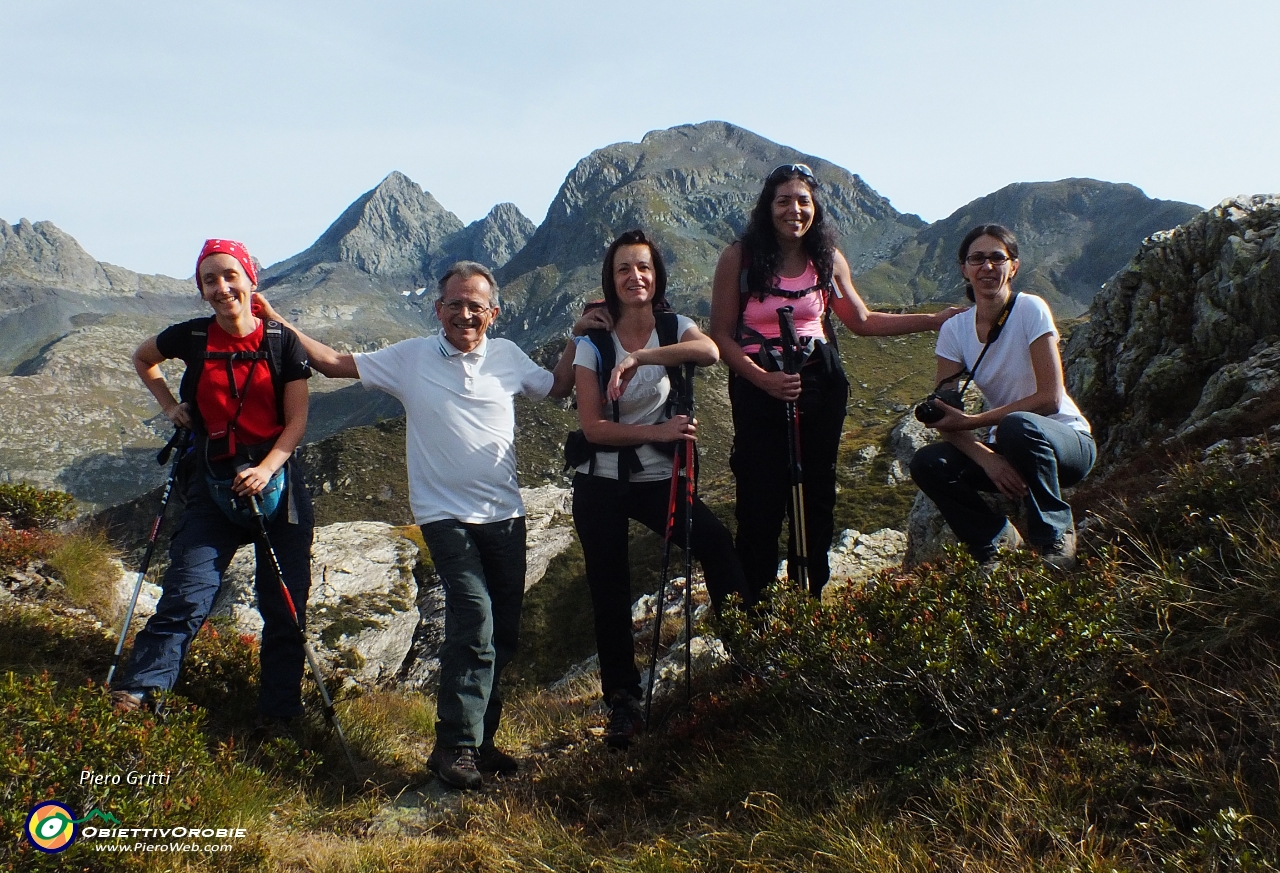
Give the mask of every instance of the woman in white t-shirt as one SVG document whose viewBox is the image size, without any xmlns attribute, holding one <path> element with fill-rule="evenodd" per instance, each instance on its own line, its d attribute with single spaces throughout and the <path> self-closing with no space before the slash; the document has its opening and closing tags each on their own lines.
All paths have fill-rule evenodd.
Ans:
<svg viewBox="0 0 1280 873">
<path fill-rule="evenodd" d="M 1006 227 L 989 223 L 972 229 L 960 245 L 959 259 L 968 297 L 977 305 L 943 325 L 937 344 L 937 382 L 958 383 L 962 373 L 973 368 L 997 323 L 1004 319 L 973 378 L 988 402 L 988 410 L 971 415 L 935 400 L 934 405 L 944 416 L 933 424 L 944 440 L 919 450 L 911 463 L 912 478 L 938 508 L 958 538 L 981 563 L 991 562 L 1000 548 L 1018 548 L 1023 539 L 1006 517 L 992 510 L 979 492 L 999 492 L 1013 500 L 1022 500 L 1027 510 L 1026 538 L 1049 565 L 1066 568 L 1075 564 L 1075 532 L 1071 507 L 1061 496 L 1061 488 L 1075 485 L 1088 474 L 1097 457 L 1089 425 L 1065 390 L 1057 331 L 1049 307 L 1039 296 L 1015 293 L 1011 283 L 1019 268 L 1017 239 Z M 992 428 L 985 443 L 974 431 L 981 428 Z"/>
<path fill-rule="evenodd" d="M 601 284 L 613 327 L 608 336 L 616 363 L 601 390 L 600 354 L 590 338 L 579 342 L 574 362 L 579 420 L 584 436 L 594 449 L 592 459 L 577 466 L 573 484 L 573 517 L 583 549 L 593 607 L 603 695 L 612 710 L 606 743 L 623 749 L 644 724 L 639 704 L 642 694 L 632 641 L 631 595 L 628 556 L 628 520 L 635 519 L 661 535 L 665 532 L 671 488 L 673 443 L 696 439 L 696 420 L 686 415 L 670 415 L 671 384 L 666 367 L 688 364 L 711 366 L 719 359 L 716 346 L 691 320 L 667 312 L 665 265 L 657 248 L 637 229 L 615 239 L 605 255 Z M 745 592 L 742 573 L 728 530 L 696 496 L 692 514 L 692 551 L 703 567 L 709 592 L 717 609 L 729 594 Z M 659 319 L 676 321 L 667 345 L 660 344 Z M 683 507 L 677 510 L 675 531 L 683 530 Z"/>
</svg>

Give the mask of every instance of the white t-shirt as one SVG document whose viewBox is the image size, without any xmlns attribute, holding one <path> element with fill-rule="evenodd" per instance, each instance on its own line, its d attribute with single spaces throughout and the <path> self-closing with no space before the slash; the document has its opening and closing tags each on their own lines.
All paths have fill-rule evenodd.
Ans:
<svg viewBox="0 0 1280 873">
<path fill-rule="evenodd" d="M 655 424 L 665 420 L 664 408 L 670 391 L 670 383 L 663 365 L 646 365 L 639 368 L 619 400 L 619 424 Z M 629 480 L 635 482 L 659 481 L 670 478 L 672 470 L 672 457 L 644 444 L 636 448 L 637 456 L 644 469 L 640 472 L 630 474 Z M 599 354 L 591 341 L 583 336 L 577 343 L 574 365 L 597 374 L 600 364 Z M 594 476 L 613 479 L 618 479 L 618 453 L 609 451 L 596 454 Z M 677 315 L 677 337 L 682 339 L 685 333 L 695 325 L 690 319 Z M 622 346 L 615 333 L 611 331 L 610 336 L 614 344 L 615 364 L 628 354 Z M 660 343 L 656 327 L 644 348 L 658 348 Z M 602 412 L 604 418 L 612 422 L 612 404 L 606 400 Z M 591 466 L 587 463 L 575 469 L 587 475 Z"/>
<path fill-rule="evenodd" d="M 451 518 L 466 523 L 491 523 L 525 515 L 516 479 L 514 395 L 521 394 L 537 399 L 547 396 L 554 383 L 554 376 L 531 360 L 516 344 L 504 339 L 484 339 L 475 352 L 461 353 L 440 334 L 410 339 L 375 352 L 353 355 L 363 386 L 393 394 L 405 406 L 407 421 L 406 450 L 411 508 L 418 525 Z"/>
<path fill-rule="evenodd" d="M 1037 387 L 1029 349 L 1034 341 L 1048 334 L 1057 342 L 1059 337 L 1049 306 L 1037 296 L 1021 292 L 1000 335 L 990 347 L 982 361 L 974 380 L 993 409 L 1035 394 Z M 975 323 L 976 308 L 971 308 L 945 322 L 940 330 L 936 348 L 937 355 L 972 369 L 985 344 L 978 339 Z M 1091 427 L 1064 389 L 1059 410 L 1048 417 L 1089 434 Z M 996 430 L 992 428 L 988 440 L 994 443 Z"/>
</svg>

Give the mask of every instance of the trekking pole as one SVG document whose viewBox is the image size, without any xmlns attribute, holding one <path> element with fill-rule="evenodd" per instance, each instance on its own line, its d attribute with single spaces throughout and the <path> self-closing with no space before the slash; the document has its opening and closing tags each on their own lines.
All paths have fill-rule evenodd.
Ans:
<svg viewBox="0 0 1280 873">
<path fill-rule="evenodd" d="M 321 695 L 326 719 L 334 729 L 353 772 L 359 778 L 360 774 L 353 754 L 346 740 L 337 717 L 334 705 L 327 691 L 318 663 L 302 629 L 296 607 L 284 579 L 278 559 L 266 529 L 266 521 L 261 511 L 258 495 L 249 495 L 248 502 L 250 511 L 258 526 L 258 533 L 270 559 L 272 569 L 279 583 L 280 590 L 301 640 L 305 655 Z"/>
<path fill-rule="evenodd" d="M 185 427 L 178 427 L 173 436 L 157 455 L 157 463 L 162 465 L 167 462 L 171 453 L 175 455 L 163 491 L 159 511 L 153 524 L 116 646 L 105 684 L 109 687 L 120 662 L 125 640 L 140 594 L 141 587 L 153 556 L 162 522 L 170 500 L 179 465 L 185 453 L 185 448 L 191 432 Z"/>
<path fill-rule="evenodd" d="M 679 445 L 673 454 L 673 465 L 667 517 L 664 532 L 664 543 L 660 574 L 660 586 L 657 596 L 653 635 L 652 658 L 646 693 L 645 708 L 645 726 L 649 726 L 653 692 L 657 670 L 664 600 L 669 570 L 671 543 L 674 527 L 679 473 L 683 459 Z"/>
<path fill-rule="evenodd" d="M 786 401 L 786 410 L 788 429 L 788 449 L 791 472 L 791 536 L 794 546 L 798 572 L 796 581 L 803 590 L 808 590 L 808 550 L 804 503 L 804 482 L 801 452 L 799 414 L 795 401 Z M 793 307 L 787 306 L 777 309 L 784 373 L 797 374 L 802 364 L 800 345 L 793 318 Z"/>
<path fill-rule="evenodd" d="M 696 445 L 685 439 L 679 448 L 683 448 L 685 473 L 684 530 L 685 585 L 684 597 L 685 629 L 686 704 L 691 701 L 692 691 L 691 677 L 692 673 L 691 654 L 692 624 L 692 516 L 696 487 Z M 693 420 L 694 408 L 694 393 L 693 388 L 696 365 L 686 362 L 684 373 L 685 396 L 681 403 L 681 412 Z"/>
</svg>

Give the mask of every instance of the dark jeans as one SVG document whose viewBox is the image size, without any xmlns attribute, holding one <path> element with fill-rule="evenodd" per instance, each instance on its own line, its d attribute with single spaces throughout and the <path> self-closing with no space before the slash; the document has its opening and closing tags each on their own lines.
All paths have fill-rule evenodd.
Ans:
<svg viewBox="0 0 1280 873">
<path fill-rule="evenodd" d="M 436 738 L 438 747 L 476 747 L 492 742 L 500 720 L 502 701 L 499 685 L 500 675 L 516 653 L 526 570 L 526 522 L 524 517 L 484 524 L 465 523 L 448 519 L 421 525 L 421 531 L 445 591 L 446 612 L 444 640 L 439 653 L 441 667 Z"/>
<path fill-rule="evenodd" d="M 738 376 L 729 381 L 735 433 L 731 464 L 736 480 L 737 549 L 753 602 L 759 598 L 764 588 L 776 581 L 779 556 L 778 544 L 784 518 L 792 516 L 787 406 Z M 809 586 L 811 595 L 819 596 L 830 575 L 828 553 L 833 538 L 837 453 L 846 412 L 848 384 L 842 372 L 824 372 L 818 364 L 802 371 L 803 389 L 798 407 L 800 420 L 799 452 L 802 461 Z M 788 533 L 788 578 L 797 579 L 798 563 L 796 543 Z"/>
<path fill-rule="evenodd" d="M 628 520 L 635 519 L 661 536 L 665 534 L 671 485 L 671 479 L 655 482 L 629 483 L 627 493 L 620 493 L 618 480 L 577 473 L 573 482 L 573 517 L 584 554 L 588 583 L 592 598 L 602 689 L 606 701 L 619 689 L 641 698 L 640 675 L 636 665 L 632 633 L 630 569 L 628 558 Z M 746 601 L 745 581 L 728 530 L 696 496 L 692 512 L 691 551 L 703 566 L 709 594 L 717 611 L 725 599 L 735 592 Z M 675 543 L 683 545 L 684 507 L 678 498 L 674 535 Z"/>
<path fill-rule="evenodd" d="M 1083 480 L 1097 459 L 1093 437 L 1045 416 L 1018 412 L 1007 415 L 997 427 L 995 449 L 1019 472 L 1029 488 L 1024 501 L 1027 512 L 1027 539 L 1034 545 L 1048 545 L 1073 528 L 1071 506 L 1061 497 L 1061 488 L 1073 486 Z M 911 463 L 911 476 L 923 492 L 933 501 L 959 540 L 968 546 L 972 555 L 980 561 L 992 557 L 992 543 L 1008 520 L 992 510 L 979 493 L 999 491 L 980 466 L 949 442 L 936 442 L 918 450 Z"/>
<path fill-rule="evenodd" d="M 224 574 L 238 547 L 256 539 L 253 532 L 230 521 L 209 497 L 202 473 L 196 472 L 186 490 L 186 503 L 169 547 L 170 565 L 162 581 L 163 592 L 154 614 L 136 638 L 130 658 L 114 688 L 138 693 L 170 690 L 176 682 L 182 662 L 192 640 L 207 617 L 221 587 Z M 302 637 L 287 606 L 262 543 L 256 547 L 255 590 L 263 623 L 260 656 L 261 670 L 258 709 L 262 715 L 290 718 L 302 714 L 300 687 L 304 664 Z M 268 534 L 303 627 L 311 579 L 310 560 L 314 518 L 309 495 L 294 467 L 289 485 L 300 523 L 289 524 L 285 507 L 268 527 Z"/>
</svg>

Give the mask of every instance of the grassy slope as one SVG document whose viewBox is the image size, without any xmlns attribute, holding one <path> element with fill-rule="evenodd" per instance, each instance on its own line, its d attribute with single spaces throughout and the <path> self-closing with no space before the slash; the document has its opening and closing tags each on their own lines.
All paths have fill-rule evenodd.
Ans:
<svg viewBox="0 0 1280 873">
<path fill-rule="evenodd" d="M 320 871 L 407 870 L 707 871 L 1054 870 L 1212 871 L 1280 869 L 1280 788 L 1275 781 L 1275 751 L 1280 745 L 1280 593 L 1280 456 L 1256 445 L 1252 466 L 1133 465 L 1076 497 L 1090 516 L 1090 562 L 1071 575 L 1041 573 L 1029 559 L 1001 576 L 1026 594 L 1066 582 L 1076 593 L 1049 613 L 1029 613 L 1027 629 L 1086 614 L 1112 615 L 1097 634 L 1111 643 L 1095 650 L 1089 637 L 1062 650 L 1092 678 L 1063 697 L 1033 697 L 1024 714 L 987 718 L 981 681 L 955 712 L 976 717 L 967 733 L 918 724 L 900 739 L 866 745 L 834 711 L 857 713 L 822 683 L 859 681 L 859 671 L 840 673 L 841 648 L 810 649 L 804 624 L 776 625 L 752 651 L 754 670 L 766 670 L 771 641 L 794 640 L 807 655 L 806 683 L 749 681 L 702 694 L 626 755 L 608 754 L 590 734 L 602 721 L 591 709 L 590 681 L 556 694 L 530 685 L 512 695 L 501 740 L 524 757 L 526 774 L 463 798 L 399 792 L 418 774 L 431 739 L 431 701 L 418 695 L 378 694 L 340 702 L 343 721 L 373 783 L 355 785 L 314 712 L 306 736 L 312 757 L 249 739 L 242 700 L 252 693 L 252 653 L 234 640 L 198 642 L 183 689 L 203 707 L 165 727 L 133 717 L 111 742 L 160 756 L 201 737 L 212 753 L 183 777 L 183 790 L 197 796 L 191 814 L 125 805 L 123 797 L 102 804 L 131 810 L 130 824 L 172 824 L 199 812 L 248 825 L 255 838 L 227 856 L 186 856 L 191 869 Z M 81 676 L 101 673 L 110 644 L 84 621 L 39 610 L 0 611 L 0 669 L 28 692 L 0 700 L 6 722 L 0 752 L 11 764 L 39 752 L 40 742 L 61 741 L 33 772 L 11 765 L 5 777 L 9 796 L 45 785 L 53 771 L 112 760 L 105 739 L 72 754 L 72 743 L 102 736 L 115 720 L 93 697 L 73 691 Z M 927 575 L 895 577 L 881 600 L 860 602 L 867 616 L 918 628 L 907 597 Z M 0 869 L 65 869 L 63 860 L 92 869 L 127 869 L 79 849 L 59 860 L 16 854 L 11 843 L 0 849 Z M 937 578 L 985 592 L 971 564 L 955 563 Z M 979 629 L 976 649 L 1007 653 L 1010 642 Z M 1034 668 L 1042 633 L 1017 643 Z M 134 869 L 171 869 L 172 858 L 135 859 Z M 57 686 L 21 684 L 45 669 Z M 872 700 L 873 715 L 892 723 L 895 711 Z M 843 603 L 824 621 L 847 622 L 851 604 Z M 57 794 L 81 804 L 80 792 L 64 783 Z M 981 629 L 992 617 L 979 611 L 966 616 Z M 891 601 L 908 612 L 878 612 Z"/>
</svg>

